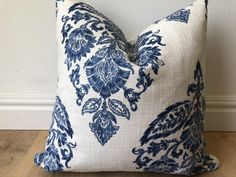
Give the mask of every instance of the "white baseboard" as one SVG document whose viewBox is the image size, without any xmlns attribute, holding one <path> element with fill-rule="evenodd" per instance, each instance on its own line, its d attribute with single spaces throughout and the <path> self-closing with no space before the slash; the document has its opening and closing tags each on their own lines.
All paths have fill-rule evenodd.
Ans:
<svg viewBox="0 0 236 177">
<path fill-rule="evenodd" d="M 51 117 L 53 106 L 55 99 L 54 94 L 38 94 L 14 95 L 0 95 L 0 129 L 13 129 L 36 130 L 46 130 L 49 128 L 51 121 Z M 214 95 L 212 94 L 207 96 L 206 124 L 206 131 L 236 131 L 236 95 L 223 94 L 219 95 Z"/>
<path fill-rule="evenodd" d="M 223 94 L 219 95 L 213 94 L 208 94 L 206 98 L 207 102 L 206 117 L 206 127 L 205 129 L 209 131 L 236 131 L 236 94 Z"/>
<path fill-rule="evenodd" d="M 45 130 L 49 128 L 51 123 L 52 118 L 51 118 L 53 107 L 54 101 L 55 103 L 55 98 L 54 94 L 30 94 L 20 95 L 20 97 L 17 93 L 16 95 L 10 94 L 9 95 L 3 94 L 5 95 L 0 95 L 0 129 L 9 130 L 7 129 L 28 130 Z"/>
</svg>

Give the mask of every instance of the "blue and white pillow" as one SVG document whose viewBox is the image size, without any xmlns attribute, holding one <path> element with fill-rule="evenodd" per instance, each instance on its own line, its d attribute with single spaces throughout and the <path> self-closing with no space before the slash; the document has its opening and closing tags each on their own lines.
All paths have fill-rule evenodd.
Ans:
<svg viewBox="0 0 236 177">
<path fill-rule="evenodd" d="M 49 171 L 72 171 L 76 172 L 99 171 L 145 171 L 175 174 L 192 175 L 216 169 L 220 164 L 214 156 L 208 154 L 205 150 L 205 143 L 203 135 L 204 125 L 205 98 L 204 93 L 204 75 L 205 63 L 204 59 L 206 36 L 207 1 L 203 0 L 198 0 L 188 7 L 182 9 L 154 23 L 148 27 L 139 35 L 134 43 L 127 41 L 123 33 L 112 21 L 89 5 L 75 0 L 57 0 L 57 32 L 59 56 L 58 69 L 58 86 L 55 106 L 53 113 L 53 120 L 44 153 L 36 154 L 35 163 Z"/>
</svg>

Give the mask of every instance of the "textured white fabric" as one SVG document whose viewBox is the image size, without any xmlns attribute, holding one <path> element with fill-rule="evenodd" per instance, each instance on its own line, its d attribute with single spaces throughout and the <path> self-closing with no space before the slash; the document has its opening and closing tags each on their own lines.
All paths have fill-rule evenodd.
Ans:
<svg viewBox="0 0 236 177">
<path fill-rule="evenodd" d="M 49 171 L 76 171 L 80 172 L 93 171 L 151 171 L 167 173 L 190 175 L 208 170 L 212 170 L 218 167 L 218 161 L 212 156 L 208 156 L 204 149 L 204 139 L 202 134 L 205 102 L 204 95 L 204 86 L 206 27 L 206 1 L 198 0 L 191 5 L 174 13 L 167 17 L 152 24 L 143 31 L 133 45 L 126 41 L 121 31 L 108 19 L 88 5 L 83 3 L 79 3 L 75 0 L 57 1 L 57 18 L 58 60 L 58 82 L 57 97 L 53 117 L 53 121 L 46 147 L 45 152 L 36 155 L 35 162 Z M 150 150 L 153 146 L 156 150 Z"/>
</svg>

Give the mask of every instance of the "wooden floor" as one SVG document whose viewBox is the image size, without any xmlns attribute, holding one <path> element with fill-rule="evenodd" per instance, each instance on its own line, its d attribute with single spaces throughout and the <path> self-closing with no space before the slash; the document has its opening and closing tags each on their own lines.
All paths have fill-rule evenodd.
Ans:
<svg viewBox="0 0 236 177">
<path fill-rule="evenodd" d="M 113 172 L 105 173 L 49 173 L 37 167 L 33 163 L 33 157 L 35 153 L 39 151 L 44 149 L 45 140 L 47 136 L 47 132 L 43 131 L 0 131 L 0 177 L 155 177 L 173 177 L 173 175 L 162 175 L 150 173 L 124 173 L 120 172 L 112 173 Z M 199 175 L 201 177 L 236 177 L 236 133 L 209 132 L 206 135 L 206 139 L 208 143 L 208 148 L 209 152 L 210 152 L 218 157 L 221 163 L 221 167 L 216 171 Z"/>
</svg>

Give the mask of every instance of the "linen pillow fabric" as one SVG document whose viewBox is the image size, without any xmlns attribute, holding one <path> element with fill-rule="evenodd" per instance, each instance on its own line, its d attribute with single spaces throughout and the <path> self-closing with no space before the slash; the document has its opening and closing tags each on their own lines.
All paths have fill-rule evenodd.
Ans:
<svg viewBox="0 0 236 177">
<path fill-rule="evenodd" d="M 214 156 L 208 154 L 205 150 L 205 143 L 203 135 L 205 102 L 204 91 L 204 59 L 206 35 L 206 0 L 198 0 L 191 5 L 176 12 L 156 22 L 145 29 L 133 44 L 127 41 L 123 33 L 112 21 L 89 5 L 75 0 L 57 0 L 57 33 L 59 57 L 58 62 L 58 86 L 56 100 L 53 113 L 53 118 L 44 153 L 36 154 L 35 163 L 49 171 L 72 171 L 76 172 L 97 171 L 146 171 L 176 174 L 191 175 L 216 169 L 220 164 Z"/>
</svg>

